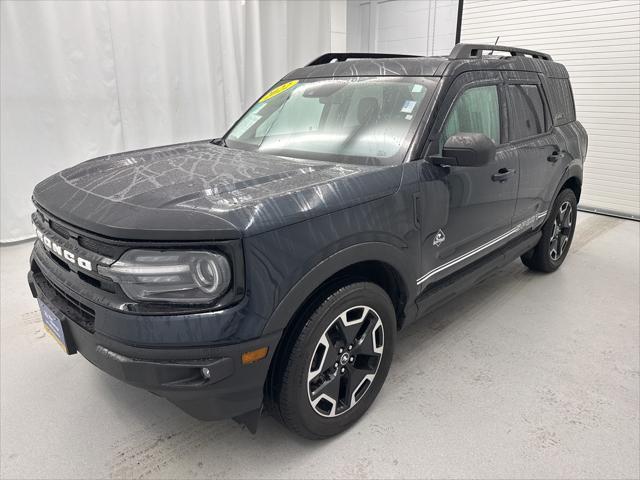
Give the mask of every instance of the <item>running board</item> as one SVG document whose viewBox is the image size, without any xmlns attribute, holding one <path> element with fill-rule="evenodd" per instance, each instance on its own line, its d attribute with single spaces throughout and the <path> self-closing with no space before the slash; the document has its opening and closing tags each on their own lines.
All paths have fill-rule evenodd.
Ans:
<svg viewBox="0 0 640 480">
<path fill-rule="evenodd" d="M 543 234 L 539 231 L 515 239 L 491 253 L 445 278 L 430 285 L 420 294 L 416 300 L 418 311 L 417 318 L 437 308 L 468 289 L 478 284 L 490 276 L 499 268 L 504 266 L 518 258 L 536 245 Z"/>
</svg>

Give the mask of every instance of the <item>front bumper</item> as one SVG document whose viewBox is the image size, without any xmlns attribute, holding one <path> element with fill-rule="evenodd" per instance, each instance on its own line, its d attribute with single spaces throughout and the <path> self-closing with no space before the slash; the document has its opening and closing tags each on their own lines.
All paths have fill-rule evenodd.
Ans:
<svg viewBox="0 0 640 480">
<path fill-rule="evenodd" d="M 280 337 L 279 333 L 229 345 L 208 347 L 196 346 L 183 346 L 175 348 L 128 345 L 89 327 L 82 319 L 82 312 L 76 302 L 81 306 L 87 303 L 71 291 L 53 285 L 39 269 L 32 269 L 27 276 L 33 296 L 45 303 L 62 322 L 70 353 L 80 352 L 86 359 L 105 372 L 129 384 L 143 388 L 167 399 L 192 416 L 204 420 L 214 420 L 239 416 L 261 409 L 263 397 L 263 388 L 272 357 Z M 241 354 L 265 346 L 269 348 L 267 357 L 252 364 L 242 365 Z M 209 371 L 209 378 L 205 378 L 201 372 L 205 366 Z"/>
</svg>

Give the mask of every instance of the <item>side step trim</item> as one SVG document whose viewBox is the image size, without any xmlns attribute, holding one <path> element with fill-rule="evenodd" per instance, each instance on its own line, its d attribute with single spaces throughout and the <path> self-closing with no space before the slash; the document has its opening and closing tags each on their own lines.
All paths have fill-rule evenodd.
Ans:
<svg viewBox="0 0 640 480">
<path fill-rule="evenodd" d="M 472 250 L 428 272 L 417 280 L 417 284 L 419 285 L 435 275 L 455 265 L 456 264 L 469 258 L 505 239 L 521 231 L 525 228 L 530 226 L 546 216 L 547 211 L 537 213 L 537 214 L 524 222 L 522 222 L 503 234 Z"/>
<path fill-rule="evenodd" d="M 426 288 L 415 301 L 418 307 L 418 317 L 438 307 L 464 291 L 476 285 L 491 275 L 499 268 L 513 261 L 534 247 L 539 241 L 542 235 L 541 231 L 537 231 L 520 238 L 515 239 L 497 250 L 443 279 L 436 282 Z"/>
</svg>

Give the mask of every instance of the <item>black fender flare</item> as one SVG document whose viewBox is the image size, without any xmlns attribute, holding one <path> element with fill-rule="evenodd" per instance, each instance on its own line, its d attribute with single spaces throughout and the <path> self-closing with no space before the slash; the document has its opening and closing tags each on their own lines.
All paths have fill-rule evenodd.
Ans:
<svg viewBox="0 0 640 480">
<path fill-rule="evenodd" d="M 306 273 L 283 298 L 272 313 L 263 329 L 263 335 L 283 330 L 287 327 L 297 311 L 313 292 L 317 289 L 328 279 L 335 274 L 352 265 L 367 261 L 374 261 L 383 263 L 395 270 L 402 282 L 401 288 L 405 291 L 407 299 L 404 312 L 406 317 L 415 313 L 415 297 L 416 291 L 415 284 L 416 278 L 412 275 L 413 269 L 409 259 L 410 255 L 408 247 L 400 248 L 389 243 L 373 241 L 349 246 L 329 256 Z"/>
<path fill-rule="evenodd" d="M 580 185 L 582 185 L 583 179 L 583 167 L 581 161 L 575 160 L 568 165 L 559 182 L 554 188 L 553 195 L 551 198 L 551 202 L 545 218 L 545 223 L 549 216 L 552 212 L 552 208 L 556 199 L 560 192 L 563 186 L 569 179 L 573 178 L 577 178 Z M 545 225 L 543 221 L 541 225 Z"/>
<path fill-rule="evenodd" d="M 569 164 L 555 189 L 552 199 L 552 203 L 556 199 L 563 185 L 571 178 L 577 178 L 581 186 L 583 182 L 583 167 L 581 162 L 575 161 Z"/>
</svg>

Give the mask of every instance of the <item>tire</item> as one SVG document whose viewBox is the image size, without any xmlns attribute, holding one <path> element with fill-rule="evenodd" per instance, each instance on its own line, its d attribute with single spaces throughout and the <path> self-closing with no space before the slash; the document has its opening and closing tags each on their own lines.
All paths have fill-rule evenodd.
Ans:
<svg viewBox="0 0 640 480">
<path fill-rule="evenodd" d="M 387 293 L 377 285 L 366 282 L 350 283 L 336 290 L 325 299 L 317 299 L 319 306 L 311 314 L 293 343 L 288 357 L 275 374 L 282 373 L 275 399 L 278 411 L 276 417 L 290 429 L 304 437 L 312 439 L 322 439 L 341 433 L 352 425 L 367 411 L 383 385 L 393 357 L 396 329 L 395 309 Z"/>
<path fill-rule="evenodd" d="M 577 201 L 574 192 L 569 189 L 563 189 L 558 195 L 551 212 L 542 228 L 542 236 L 536 246 L 521 257 L 522 262 L 531 270 L 549 273 L 558 269 L 565 259 L 570 248 L 575 230 L 577 211 Z"/>
</svg>

